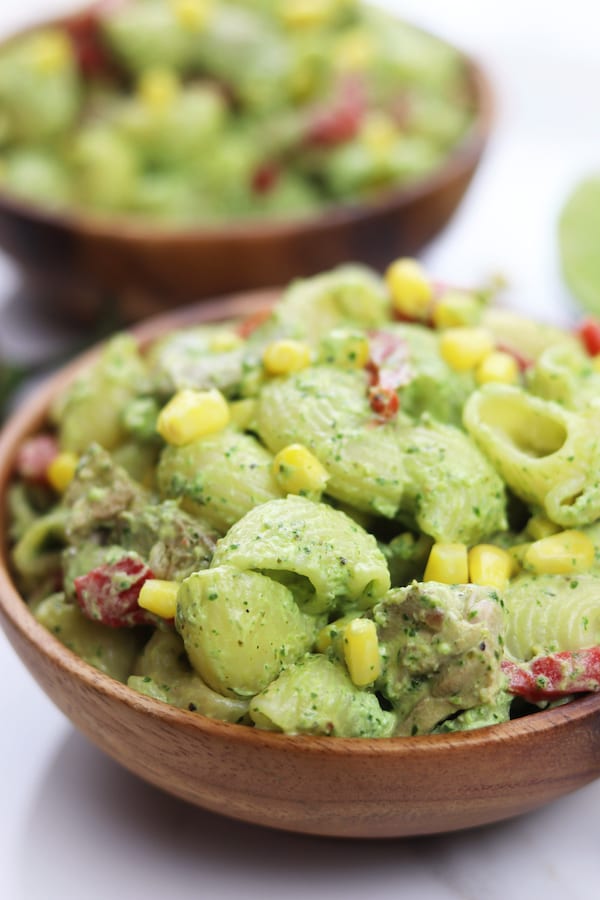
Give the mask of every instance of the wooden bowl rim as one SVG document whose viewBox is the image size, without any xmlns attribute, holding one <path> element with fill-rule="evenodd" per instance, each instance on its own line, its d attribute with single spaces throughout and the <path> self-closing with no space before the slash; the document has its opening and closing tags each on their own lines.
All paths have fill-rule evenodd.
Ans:
<svg viewBox="0 0 600 900">
<path fill-rule="evenodd" d="M 277 236 L 301 237 L 320 230 L 327 231 L 404 208 L 424 199 L 475 166 L 481 157 L 491 133 L 495 111 L 494 94 L 490 80 L 481 64 L 470 54 L 455 46 L 447 39 L 439 38 L 445 45 L 453 47 L 463 60 L 472 92 L 475 112 L 473 122 L 463 138 L 446 158 L 441 166 L 428 175 L 406 186 L 393 188 L 373 200 L 360 203 L 335 203 L 325 206 L 324 211 L 305 216 L 251 220 L 234 219 L 225 224 L 165 226 L 145 224 L 126 217 L 94 215 L 75 210 L 56 211 L 16 197 L 0 187 L 0 209 L 42 224 L 97 238 L 119 238 L 126 241 L 162 244 L 172 241 L 182 244 L 194 244 L 202 241 L 254 239 L 267 241 Z M 93 4 L 65 15 L 38 20 L 10 34 L 0 42 L 0 51 L 26 35 L 43 28 L 61 27 L 93 9 Z M 412 27 L 424 33 L 434 34 L 410 22 Z"/>
<path fill-rule="evenodd" d="M 143 695 L 87 664 L 36 621 L 17 589 L 11 576 L 8 551 L 6 495 L 17 450 L 22 440 L 38 430 L 45 421 L 52 399 L 96 357 L 106 342 L 102 341 L 59 370 L 35 390 L 8 419 L 0 433 L 0 529 L 2 544 L 0 555 L 0 622 L 4 619 L 31 646 L 69 676 L 81 681 L 86 688 L 114 702 L 157 719 L 165 726 L 195 732 L 224 742 L 235 740 L 258 751 L 263 748 L 285 753 L 328 754 L 341 757 L 364 758 L 376 756 L 391 757 L 400 761 L 417 753 L 434 760 L 466 747 L 488 748 L 511 741 L 525 752 L 528 739 L 600 715 L 600 694 L 590 694 L 549 710 L 544 710 L 501 724 L 457 733 L 408 737 L 378 738 L 352 738 L 281 734 L 211 719 L 196 712 L 189 712 Z M 199 303 L 156 316 L 129 330 L 143 345 L 166 330 L 188 325 L 222 321 L 264 308 L 274 302 L 279 291 L 261 290 L 224 297 L 213 303 Z"/>
</svg>

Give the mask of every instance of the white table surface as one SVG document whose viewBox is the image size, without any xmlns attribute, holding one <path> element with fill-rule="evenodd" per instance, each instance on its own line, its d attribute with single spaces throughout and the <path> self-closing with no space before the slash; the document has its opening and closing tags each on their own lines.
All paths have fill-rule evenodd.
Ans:
<svg viewBox="0 0 600 900">
<path fill-rule="evenodd" d="M 152 900 L 189 897 L 298 898 L 405 898 L 409 900 L 517 900 L 534 896 L 550 900 L 593 900 L 600 895 L 600 860 L 597 837 L 600 820 L 600 781 L 521 819 L 469 832 L 410 840 L 353 843 L 275 833 L 233 822 L 186 806 L 131 777 L 79 736 L 36 686 L 0 632 L 0 897 L 6 900 Z M 567 190 L 582 173 L 600 166 L 600 13 L 594 0 L 404 0 L 385 4 L 450 37 L 485 61 L 498 95 L 498 126 L 485 162 L 456 218 L 423 256 L 437 276 L 467 284 L 501 271 L 511 283 L 508 301 L 555 321 L 570 322 L 577 313 L 560 281 L 555 240 L 556 215 Z M 0 0 L 0 32 L 33 18 L 72 6 L 63 0 Z M 0 320 L 0 349 L 17 349 L 20 341 L 48 342 L 54 334 L 21 320 L 13 299 L 11 315 Z M 0 294 L 7 305 L 18 280 L 11 266 L 0 256 Z"/>
</svg>

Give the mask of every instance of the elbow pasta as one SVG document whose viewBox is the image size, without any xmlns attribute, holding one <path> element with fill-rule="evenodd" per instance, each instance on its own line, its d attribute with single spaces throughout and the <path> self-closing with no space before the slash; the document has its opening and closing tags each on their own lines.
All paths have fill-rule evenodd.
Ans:
<svg viewBox="0 0 600 900">
<path fill-rule="evenodd" d="M 18 458 L 10 498 L 13 565 L 19 585 L 38 620 L 90 664 L 153 699 L 228 722 L 282 732 L 380 738 L 452 731 L 507 721 L 530 663 L 557 654 L 580 654 L 600 646 L 600 437 L 594 394 L 597 372 L 571 334 L 533 329 L 516 314 L 495 316 L 478 291 L 426 296 L 444 312 L 426 328 L 420 312 L 415 321 L 396 321 L 399 282 L 357 266 L 346 267 L 292 284 L 264 320 L 201 326 L 161 336 L 142 353 L 132 337 L 119 336 L 107 342 L 96 360 L 54 403 L 45 433 L 26 442 Z M 478 350 L 512 359 L 510 379 L 481 380 L 472 366 L 449 364 L 447 336 L 466 309 L 469 328 L 486 334 Z M 532 712 L 579 690 L 600 689 L 600 672 L 596 680 L 547 682 L 517 700 Z M 265 349 L 290 345 L 303 347 L 302 366 L 266 364 Z"/>
</svg>

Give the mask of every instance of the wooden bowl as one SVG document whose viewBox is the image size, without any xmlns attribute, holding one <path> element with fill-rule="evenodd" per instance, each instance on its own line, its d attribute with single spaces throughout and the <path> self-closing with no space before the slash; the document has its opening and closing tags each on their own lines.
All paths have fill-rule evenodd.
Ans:
<svg viewBox="0 0 600 900">
<path fill-rule="evenodd" d="M 42 428 L 51 400 L 95 354 L 93 350 L 48 381 L 18 409 L 0 436 L 0 532 L 4 538 L 0 564 L 0 619 L 15 650 L 49 697 L 91 741 L 128 769 L 149 782 L 200 807 L 257 824 L 309 834 L 350 837 L 396 837 L 450 831 L 497 821 L 529 811 L 585 784 L 600 774 L 600 696 L 596 695 L 494 727 L 454 734 L 392 739 L 353 739 L 282 735 L 215 721 L 142 696 L 84 663 L 35 620 L 16 589 L 10 573 L 7 549 L 6 493 L 18 447 L 27 436 Z M 159 317 L 136 330 L 144 341 L 163 333 L 169 328 L 257 310 L 274 301 L 274 294 L 262 292 L 205 304 Z"/>
<path fill-rule="evenodd" d="M 475 61 L 464 56 L 475 113 L 473 125 L 465 138 L 437 171 L 410 186 L 393 189 L 372 203 L 331 207 L 321 214 L 297 220 L 238 222 L 210 227 L 164 228 L 119 220 L 108 220 L 78 212 L 53 212 L 0 192 L 0 245 L 21 267 L 32 285 L 57 310 L 83 321 L 96 317 L 107 307 L 116 303 L 121 321 L 131 322 L 174 306 L 227 293 L 288 283 L 292 278 L 313 274 L 350 259 L 380 269 L 398 255 L 414 255 L 444 227 L 458 206 L 478 166 L 490 134 L 493 115 L 492 91 L 484 72 Z M 66 24 L 73 16 L 39 23 L 36 27 Z"/>
</svg>

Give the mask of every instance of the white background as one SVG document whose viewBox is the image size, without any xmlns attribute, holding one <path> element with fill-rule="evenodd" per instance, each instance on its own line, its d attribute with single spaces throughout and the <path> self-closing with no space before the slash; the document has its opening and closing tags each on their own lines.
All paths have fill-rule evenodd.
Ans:
<svg viewBox="0 0 600 900">
<path fill-rule="evenodd" d="M 141 783 L 112 763 L 76 734 L 35 685 L 0 632 L 0 896 L 6 900 L 128 900 L 189 897 L 296 898 L 406 898 L 410 900 L 516 900 L 537 895 L 547 900 L 593 900 L 599 896 L 600 866 L 597 836 L 600 824 L 600 781 L 522 819 L 461 834 L 411 840 L 351 843 L 281 834 L 235 823 L 186 806 Z M 484 62 L 497 90 L 497 129 L 484 164 L 456 218 L 423 256 L 436 276 L 466 284 L 500 272 L 510 280 L 509 303 L 556 321 L 571 322 L 578 314 L 560 279 L 555 238 L 556 218 L 566 193 L 579 176 L 600 167 L 600 11 L 594 0 L 504 0 L 498 3 L 487 0 L 389 0 L 385 5 L 456 41 Z M 49 15 L 75 4 L 48 0 L 0 0 L 0 31 L 6 31 L 39 15 Z M 8 309 L 18 275 L 0 256 L 0 298 Z M 20 337 L 12 299 L 12 315 L 6 327 L 0 315 L 0 349 L 14 349 Z M 29 326 L 29 339 L 50 340 L 46 325 Z"/>
</svg>

